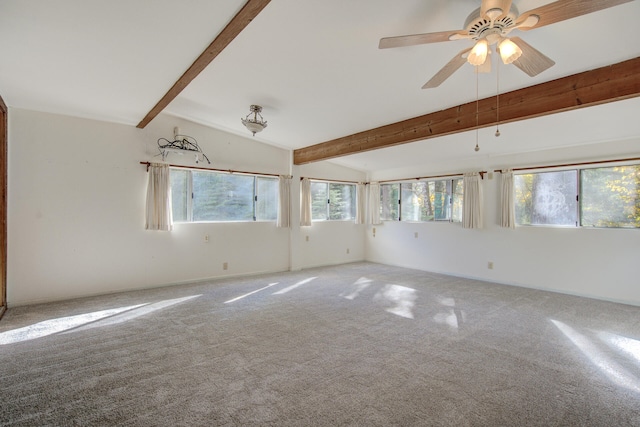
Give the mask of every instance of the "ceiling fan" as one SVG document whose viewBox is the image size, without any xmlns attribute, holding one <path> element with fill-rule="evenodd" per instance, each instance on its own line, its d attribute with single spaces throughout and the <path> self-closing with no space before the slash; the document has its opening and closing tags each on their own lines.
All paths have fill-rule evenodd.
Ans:
<svg viewBox="0 0 640 427">
<path fill-rule="evenodd" d="M 379 45 L 380 49 L 400 47 L 465 39 L 477 41 L 474 46 L 461 51 L 429 80 L 422 88 L 433 88 L 438 86 L 448 78 L 466 62 L 477 67 L 478 72 L 490 72 L 490 61 L 486 60 L 491 46 L 496 45 L 496 50 L 505 64 L 513 64 L 530 76 L 535 76 L 553 66 L 555 62 L 518 37 L 507 37 L 513 29 L 529 30 L 598 11 L 629 2 L 634 0 L 559 0 L 520 14 L 511 0 L 482 0 L 481 6 L 470 14 L 465 21 L 464 29 L 381 38 Z"/>
</svg>

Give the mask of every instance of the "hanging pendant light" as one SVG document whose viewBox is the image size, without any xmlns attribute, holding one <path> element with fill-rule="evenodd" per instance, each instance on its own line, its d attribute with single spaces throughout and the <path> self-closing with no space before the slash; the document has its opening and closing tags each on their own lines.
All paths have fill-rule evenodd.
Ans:
<svg viewBox="0 0 640 427">
<path fill-rule="evenodd" d="M 264 130 L 267 126 L 267 121 L 265 121 L 261 115 L 262 107 L 258 105 L 250 105 L 250 112 L 245 118 L 241 119 L 243 125 L 255 136 L 255 134 Z"/>
</svg>

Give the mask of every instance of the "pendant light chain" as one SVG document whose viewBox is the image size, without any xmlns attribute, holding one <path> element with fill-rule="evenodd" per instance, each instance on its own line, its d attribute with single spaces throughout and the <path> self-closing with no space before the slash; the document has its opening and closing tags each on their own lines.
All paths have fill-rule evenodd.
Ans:
<svg viewBox="0 0 640 427">
<path fill-rule="evenodd" d="M 476 120 L 476 144 L 474 149 L 476 152 L 480 150 L 479 143 L 478 145 L 479 133 L 479 128 L 478 130 L 479 120 L 478 116 L 479 114 L 479 88 L 478 90 L 479 82 L 479 77 L 478 66 L 476 66 Z"/>
<path fill-rule="evenodd" d="M 499 75 L 500 65 L 498 62 L 496 76 L 497 74 L 496 85 L 496 128 L 495 137 L 499 137 L 500 136 L 499 123 L 500 119 L 499 114 L 499 92 L 500 94 L 499 87 Z"/>
</svg>

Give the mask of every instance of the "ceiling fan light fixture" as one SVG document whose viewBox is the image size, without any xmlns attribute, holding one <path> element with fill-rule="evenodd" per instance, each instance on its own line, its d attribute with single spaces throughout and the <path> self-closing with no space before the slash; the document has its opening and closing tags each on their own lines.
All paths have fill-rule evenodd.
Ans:
<svg viewBox="0 0 640 427">
<path fill-rule="evenodd" d="M 516 60 L 522 55 L 522 50 L 514 42 L 507 38 L 500 41 L 497 47 L 501 57 L 504 64 L 510 64 Z"/>
<path fill-rule="evenodd" d="M 265 121 L 261 115 L 262 107 L 258 105 L 250 105 L 250 112 L 245 118 L 241 119 L 242 124 L 255 136 L 255 134 L 264 130 L 267 126 L 267 121 Z"/>
<path fill-rule="evenodd" d="M 486 60 L 488 52 L 488 42 L 484 39 L 480 39 L 472 49 L 469 54 L 467 60 L 471 65 L 478 66 L 483 64 Z"/>
</svg>

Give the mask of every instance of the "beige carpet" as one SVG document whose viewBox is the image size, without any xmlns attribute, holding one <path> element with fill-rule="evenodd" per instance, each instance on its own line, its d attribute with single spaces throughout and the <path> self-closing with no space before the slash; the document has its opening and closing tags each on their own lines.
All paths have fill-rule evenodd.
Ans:
<svg viewBox="0 0 640 427">
<path fill-rule="evenodd" d="M 0 425 L 96 425 L 143 426 L 172 425 L 375 426 L 611 426 L 640 425 L 640 307 L 617 304 L 451 277 L 369 263 L 208 282 L 27 307 L 10 308 L 0 323 Z"/>
</svg>

